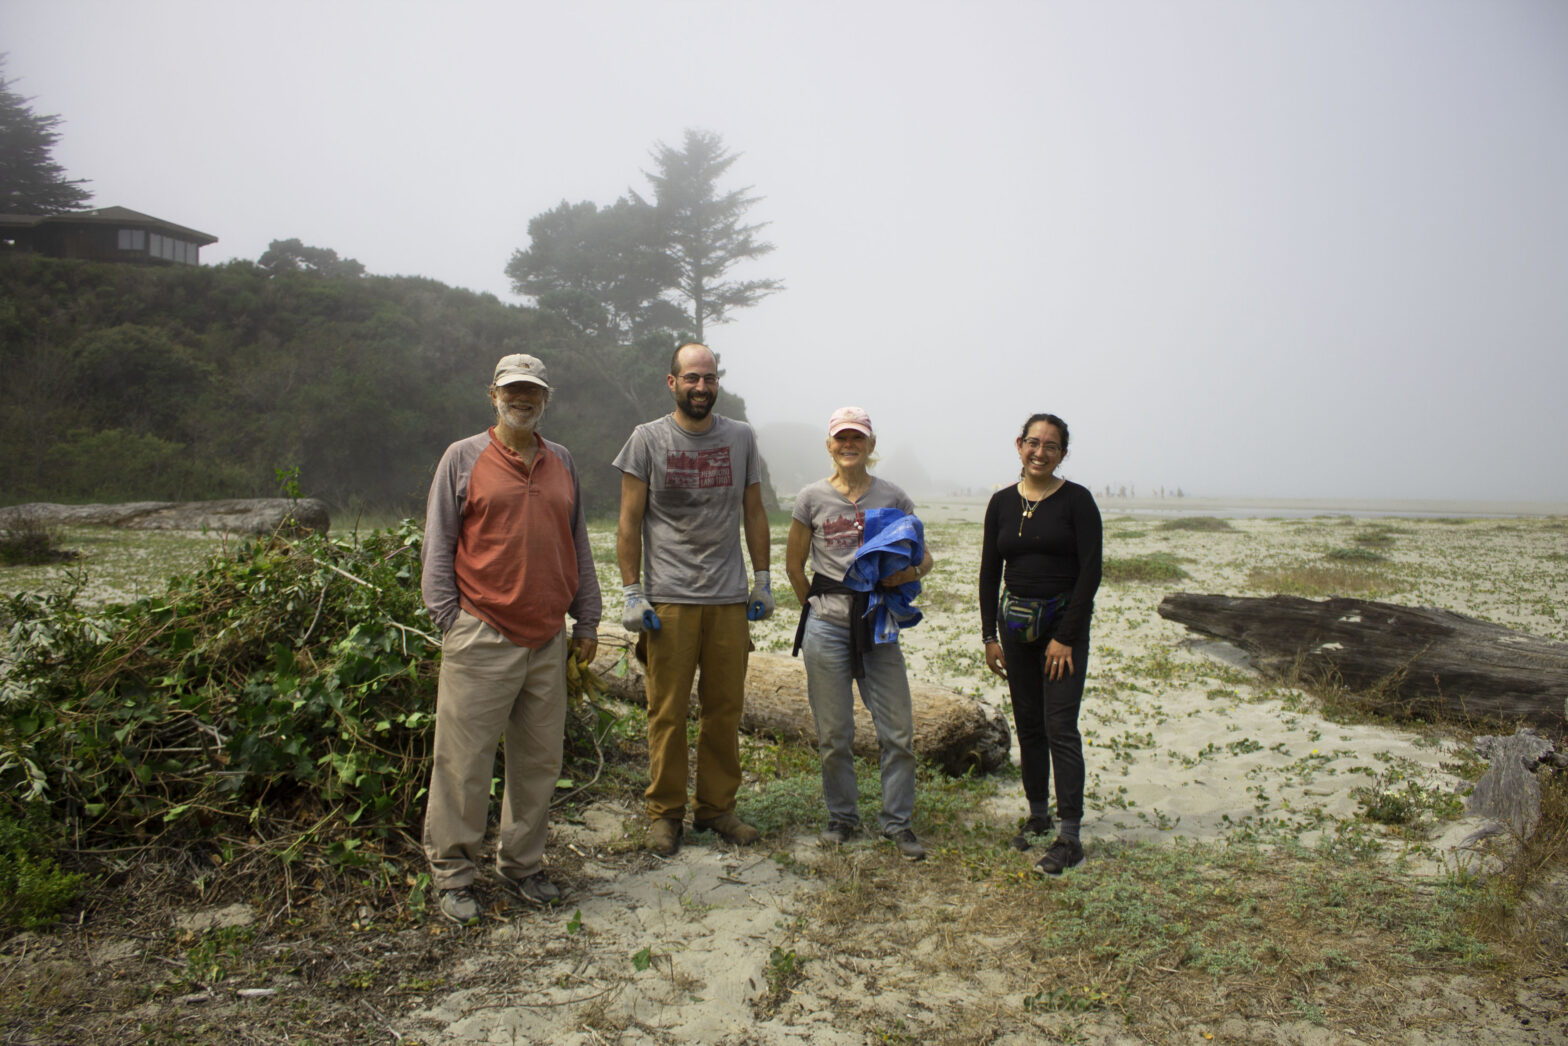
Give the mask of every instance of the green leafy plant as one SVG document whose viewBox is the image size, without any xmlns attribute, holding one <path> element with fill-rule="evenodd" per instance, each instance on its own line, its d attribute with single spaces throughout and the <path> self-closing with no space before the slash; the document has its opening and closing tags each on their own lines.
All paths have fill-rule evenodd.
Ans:
<svg viewBox="0 0 1568 1046">
<path fill-rule="evenodd" d="M 85 878 L 82 874 L 62 871 L 55 858 L 55 845 L 50 836 L 50 827 L 42 810 L 31 804 L 19 818 L 0 809 L 0 928 L 37 929 L 48 925 L 76 898 Z"/>
</svg>

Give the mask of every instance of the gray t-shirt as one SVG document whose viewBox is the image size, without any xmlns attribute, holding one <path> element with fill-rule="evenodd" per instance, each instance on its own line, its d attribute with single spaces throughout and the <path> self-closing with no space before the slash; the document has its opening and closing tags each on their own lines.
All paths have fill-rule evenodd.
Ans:
<svg viewBox="0 0 1568 1046">
<path fill-rule="evenodd" d="M 616 468 L 649 484 L 643 524 L 643 561 L 645 593 L 650 601 L 713 605 L 745 602 L 749 589 L 742 552 L 742 501 L 745 488 L 761 481 L 761 460 L 752 428 L 744 423 L 713 414 L 714 424 L 703 434 L 688 433 L 669 415 L 637 427 L 612 463 Z"/>
<path fill-rule="evenodd" d="M 873 476 L 872 482 L 856 503 L 851 501 L 824 479 L 810 484 L 799 491 L 791 517 L 812 529 L 811 558 L 813 571 L 841 582 L 862 541 L 865 511 L 878 508 L 897 508 L 907 513 L 914 513 L 915 505 L 899 486 Z M 824 594 L 810 597 L 811 613 L 827 622 L 846 627 L 850 624 L 850 596 L 842 594 Z"/>
</svg>

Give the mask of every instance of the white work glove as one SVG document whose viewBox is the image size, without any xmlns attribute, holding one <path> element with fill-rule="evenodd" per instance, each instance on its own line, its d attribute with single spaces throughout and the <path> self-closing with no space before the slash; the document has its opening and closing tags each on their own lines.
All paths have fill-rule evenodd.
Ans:
<svg viewBox="0 0 1568 1046">
<path fill-rule="evenodd" d="M 770 574 L 769 570 L 755 570 L 754 575 L 754 584 L 747 602 L 747 621 L 756 621 L 765 619 L 771 615 L 775 608 L 775 601 L 771 591 Z"/>
<path fill-rule="evenodd" d="M 661 622 L 651 603 L 645 597 L 640 582 L 623 586 L 623 590 L 626 600 L 622 618 L 623 627 L 629 632 L 656 631 L 661 627 Z"/>
</svg>

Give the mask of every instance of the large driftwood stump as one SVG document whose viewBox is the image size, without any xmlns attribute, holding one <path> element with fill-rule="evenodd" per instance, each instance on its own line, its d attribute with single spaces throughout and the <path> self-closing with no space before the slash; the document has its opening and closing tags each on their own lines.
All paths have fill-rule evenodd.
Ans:
<svg viewBox="0 0 1568 1046">
<path fill-rule="evenodd" d="M 32 503 L 0 509 L 0 526 L 28 519 L 51 525 L 109 526 L 140 530 L 214 531 L 264 535 L 273 533 L 291 521 L 287 530 L 327 532 L 331 523 L 326 503 L 314 498 L 258 498 L 189 502 L 137 502 L 110 504 L 67 505 L 52 503 Z"/>
<path fill-rule="evenodd" d="M 1560 732 L 1568 721 L 1568 645 L 1450 612 L 1346 598 L 1315 600 L 1283 595 L 1261 598 L 1176 593 L 1165 597 L 1157 610 L 1162 617 L 1243 648 L 1263 672 L 1286 678 L 1298 671 L 1310 677 L 1337 677 L 1353 690 L 1363 691 L 1370 708 L 1382 714 L 1487 716 L 1507 720 L 1521 719 Z"/>
<path fill-rule="evenodd" d="M 990 772 L 1008 763 L 1011 739 L 1004 716 L 951 689 L 911 679 L 915 731 L 914 746 L 917 754 L 956 776 L 969 771 Z M 740 726 L 743 731 L 816 744 L 815 726 L 806 694 L 805 665 L 798 659 L 783 655 L 752 653 L 748 662 L 745 709 Z M 643 667 L 622 644 L 604 640 L 593 666 L 615 697 L 630 703 L 647 705 Z M 856 695 L 855 754 L 874 759 L 879 753 L 873 722 Z M 696 709 L 695 686 L 691 706 Z"/>
</svg>

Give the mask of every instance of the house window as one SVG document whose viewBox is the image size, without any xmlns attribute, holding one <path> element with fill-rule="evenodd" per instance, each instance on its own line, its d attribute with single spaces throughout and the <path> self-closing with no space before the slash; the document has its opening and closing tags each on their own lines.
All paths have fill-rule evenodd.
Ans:
<svg viewBox="0 0 1568 1046">
<path fill-rule="evenodd" d="M 147 235 L 145 230 L 135 229 L 119 229 L 118 234 L 118 249 L 125 250 L 145 251 L 147 246 L 146 239 Z"/>
</svg>

